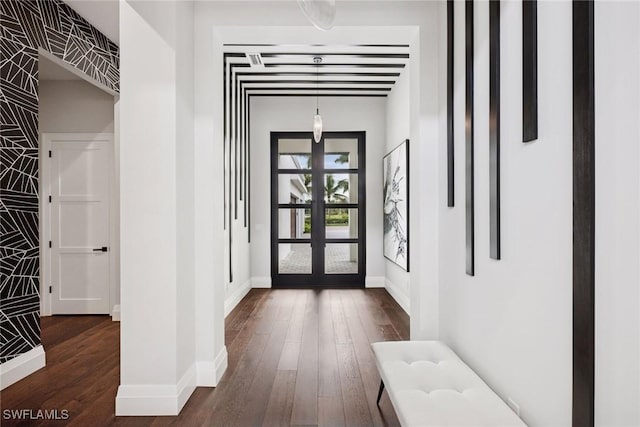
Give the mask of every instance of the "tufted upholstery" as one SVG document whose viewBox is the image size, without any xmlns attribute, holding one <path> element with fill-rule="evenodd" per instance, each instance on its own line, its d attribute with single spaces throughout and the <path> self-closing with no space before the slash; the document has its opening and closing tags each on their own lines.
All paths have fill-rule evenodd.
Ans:
<svg viewBox="0 0 640 427">
<path fill-rule="evenodd" d="M 525 426 L 524 422 L 450 349 L 444 343 L 437 341 L 398 341 L 394 342 L 380 342 L 372 344 L 381 377 L 400 422 L 403 427 L 416 426 L 483 426 L 490 427 Z"/>
</svg>

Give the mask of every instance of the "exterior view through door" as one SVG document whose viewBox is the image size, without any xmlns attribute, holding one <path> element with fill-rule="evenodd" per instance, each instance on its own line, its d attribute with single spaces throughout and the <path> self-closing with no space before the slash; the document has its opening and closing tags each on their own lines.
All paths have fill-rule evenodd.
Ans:
<svg viewBox="0 0 640 427">
<path fill-rule="evenodd" d="M 312 132 L 271 132 L 271 263 L 272 285 L 276 287 L 364 287 L 365 269 L 365 148 L 365 132 L 324 132 L 320 143 L 314 143 Z"/>
</svg>

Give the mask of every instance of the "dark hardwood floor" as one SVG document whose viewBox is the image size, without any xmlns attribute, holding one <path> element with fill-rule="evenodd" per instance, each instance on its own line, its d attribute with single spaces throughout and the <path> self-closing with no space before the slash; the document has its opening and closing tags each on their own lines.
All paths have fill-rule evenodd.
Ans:
<svg viewBox="0 0 640 427">
<path fill-rule="evenodd" d="M 178 417 L 114 417 L 114 402 L 119 382 L 119 324 L 104 316 L 59 316 L 42 318 L 42 336 L 47 358 L 47 367 L 2 391 L 0 404 L 4 415 L 6 409 L 67 409 L 70 416 L 67 421 L 1 420 L 3 426 L 73 425 L 78 426 L 311 426 L 393 426 L 400 425 L 385 393 L 378 409 L 375 402 L 380 380 L 370 346 L 372 341 L 409 339 L 409 318 L 383 289 L 351 290 L 271 290 L 253 289 L 226 319 L 225 328 L 229 367 L 217 388 L 197 388 Z"/>
</svg>

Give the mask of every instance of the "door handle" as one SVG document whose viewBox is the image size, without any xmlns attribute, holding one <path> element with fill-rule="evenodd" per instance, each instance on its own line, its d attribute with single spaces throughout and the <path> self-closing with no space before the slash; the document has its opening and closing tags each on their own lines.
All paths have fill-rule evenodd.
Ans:
<svg viewBox="0 0 640 427">
<path fill-rule="evenodd" d="M 100 248 L 94 248 L 93 251 L 96 252 L 108 252 L 108 247 L 104 246 Z"/>
</svg>

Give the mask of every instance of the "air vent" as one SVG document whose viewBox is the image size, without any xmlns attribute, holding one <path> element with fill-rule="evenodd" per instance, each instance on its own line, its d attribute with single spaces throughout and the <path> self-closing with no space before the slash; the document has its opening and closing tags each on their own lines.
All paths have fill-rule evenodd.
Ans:
<svg viewBox="0 0 640 427">
<path fill-rule="evenodd" d="M 246 53 L 246 56 L 249 60 L 251 67 L 255 67 L 260 68 L 264 67 L 264 64 L 261 55 L 258 53 Z"/>
</svg>

